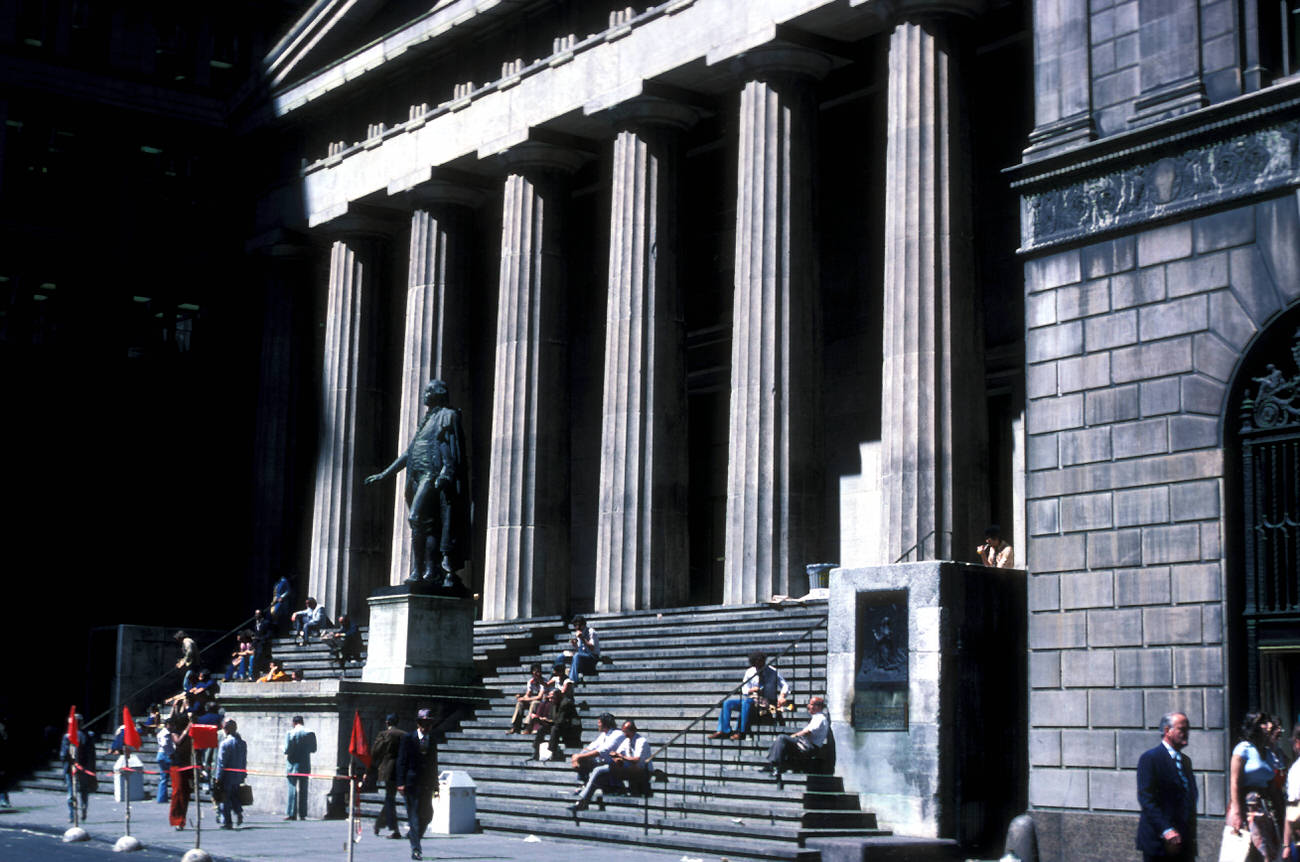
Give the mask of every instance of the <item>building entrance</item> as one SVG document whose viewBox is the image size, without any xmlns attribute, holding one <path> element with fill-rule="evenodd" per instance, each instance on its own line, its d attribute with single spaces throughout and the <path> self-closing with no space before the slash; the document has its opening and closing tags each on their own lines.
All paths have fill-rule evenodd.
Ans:
<svg viewBox="0 0 1300 862">
<path fill-rule="evenodd" d="M 1248 709 L 1256 708 L 1281 716 L 1288 726 L 1300 717 L 1300 371 L 1300 331 L 1286 327 L 1282 332 L 1293 331 L 1288 343 L 1260 344 L 1245 369 L 1246 379 L 1240 404 L 1239 440 L 1242 501 L 1242 563 L 1244 571 L 1241 611 L 1245 627 Z"/>
</svg>

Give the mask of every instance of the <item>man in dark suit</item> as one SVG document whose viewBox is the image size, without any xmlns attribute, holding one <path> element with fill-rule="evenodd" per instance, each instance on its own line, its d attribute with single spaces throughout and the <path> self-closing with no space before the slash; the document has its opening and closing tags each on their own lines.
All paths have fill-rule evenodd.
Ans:
<svg viewBox="0 0 1300 862">
<path fill-rule="evenodd" d="M 374 831 L 377 836 L 386 824 L 390 828 L 389 838 L 398 839 L 402 837 L 399 830 L 395 804 L 397 790 L 400 782 L 397 777 L 396 766 L 402 740 L 407 734 L 398 727 L 398 716 L 390 713 L 386 719 L 387 728 L 375 736 L 371 746 L 372 770 L 377 782 L 382 781 L 385 785 L 385 793 L 384 802 L 380 812 L 374 823 Z"/>
<path fill-rule="evenodd" d="M 439 775 L 436 746 L 431 735 L 433 720 L 432 710 L 426 708 L 417 711 L 417 731 L 403 735 L 399 748 L 396 769 L 398 788 L 404 795 L 409 827 L 408 836 L 411 847 L 411 859 L 422 860 L 421 838 L 432 818 L 433 805 L 432 800 L 438 792 Z"/>
<path fill-rule="evenodd" d="M 1181 752 L 1188 742 L 1189 724 L 1187 716 L 1181 713 L 1169 713 L 1162 717 L 1160 727 L 1162 738 L 1160 744 L 1142 754 L 1138 762 L 1137 777 L 1138 798 L 1141 810 L 1136 843 L 1146 862 L 1154 860 L 1176 860 L 1187 862 L 1196 858 L 1196 820 L 1197 790 L 1190 759 Z"/>
</svg>

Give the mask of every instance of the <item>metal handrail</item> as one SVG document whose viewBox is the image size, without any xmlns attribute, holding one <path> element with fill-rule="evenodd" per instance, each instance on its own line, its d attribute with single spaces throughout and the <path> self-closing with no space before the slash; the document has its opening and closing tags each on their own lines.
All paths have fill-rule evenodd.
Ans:
<svg viewBox="0 0 1300 862">
<path fill-rule="evenodd" d="M 93 726 L 122 707 L 123 705 L 132 701 L 142 693 L 149 690 L 172 674 L 175 669 L 173 668 L 158 676 L 123 699 L 122 703 L 111 706 L 87 722 L 83 726 L 88 728 Z M 237 626 L 226 633 L 213 640 L 197 652 L 201 656 L 210 649 L 246 627 L 254 620 L 256 616 L 251 616 Z"/>
<path fill-rule="evenodd" d="M 901 563 L 914 552 L 918 552 L 927 540 L 936 535 L 937 530 L 932 530 L 903 552 L 894 562 L 895 564 Z M 945 534 L 951 535 L 953 531 L 949 530 L 944 530 Z"/>
<path fill-rule="evenodd" d="M 710 706 L 668 741 L 651 749 L 650 760 L 663 753 L 665 761 L 669 760 L 668 755 L 673 745 L 689 733 L 693 732 L 697 724 L 707 719 L 714 710 L 720 709 L 723 703 L 741 690 L 745 684 L 743 680 Z M 796 650 L 800 644 L 811 639 L 815 632 L 829 624 L 829 613 L 791 641 L 784 649 L 769 661 L 769 665 L 777 663 L 782 658 Z M 649 812 L 650 798 L 646 796 L 643 802 L 643 830 L 647 835 L 649 831 Z M 685 775 L 683 772 L 681 784 L 681 800 L 684 808 L 687 792 Z M 807 680 L 811 683 L 813 667 L 812 656 L 809 652 L 807 664 Z M 663 794 L 662 815 L 667 818 L 667 802 L 668 790 L 665 786 Z M 792 675 L 797 684 L 799 678 L 799 666 L 796 657 Z M 724 783 L 728 780 L 723 774 L 720 766 L 717 780 Z M 701 777 L 705 777 L 707 766 L 701 763 Z M 650 780 L 651 788 L 654 780 L 653 775 Z M 667 781 L 666 771 L 663 780 Z M 798 691 L 796 684 L 792 689 Z"/>
</svg>

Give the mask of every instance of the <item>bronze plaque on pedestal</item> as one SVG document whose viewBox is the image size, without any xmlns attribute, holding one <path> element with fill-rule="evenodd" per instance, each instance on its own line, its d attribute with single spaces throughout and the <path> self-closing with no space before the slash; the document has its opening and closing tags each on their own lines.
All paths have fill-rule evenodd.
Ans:
<svg viewBox="0 0 1300 862">
<path fill-rule="evenodd" d="M 855 675 L 852 718 L 854 729 L 862 731 L 906 731 L 908 718 L 908 664 L 907 591 L 865 591 L 857 595 L 857 671 Z"/>
</svg>

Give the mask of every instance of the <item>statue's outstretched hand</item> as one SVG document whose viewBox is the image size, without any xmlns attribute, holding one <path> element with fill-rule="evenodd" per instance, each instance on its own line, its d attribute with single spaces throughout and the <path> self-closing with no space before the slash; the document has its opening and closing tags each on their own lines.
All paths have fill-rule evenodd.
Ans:
<svg viewBox="0 0 1300 862">
<path fill-rule="evenodd" d="M 369 485 L 382 480 L 386 478 L 382 472 L 378 474 L 373 474 L 365 478 L 364 484 Z"/>
</svg>

